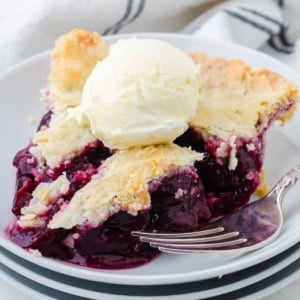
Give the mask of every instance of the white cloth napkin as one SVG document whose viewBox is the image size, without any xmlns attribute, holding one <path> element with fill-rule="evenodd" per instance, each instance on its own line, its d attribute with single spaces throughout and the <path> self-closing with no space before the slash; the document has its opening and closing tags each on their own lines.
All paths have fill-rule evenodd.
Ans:
<svg viewBox="0 0 300 300">
<path fill-rule="evenodd" d="M 272 55 L 300 70 L 300 42 L 296 40 L 300 35 L 300 0 L 253 0 L 249 1 L 191 0 L 180 1 L 168 0 L 85 0 L 76 1 L 71 0 L 0 0 L 1 9 L 0 14 L 0 72 L 20 61 L 35 54 L 52 47 L 55 38 L 76 26 L 106 34 L 149 31 L 184 32 L 232 42 L 259 49 Z M 287 30 L 287 20 L 290 24 L 290 30 Z M 289 32 L 293 33 L 290 37 Z"/>
<path fill-rule="evenodd" d="M 235 43 L 257 49 L 276 57 L 300 71 L 300 21 L 297 16 L 300 12 L 300 1 L 293 0 L 287 1 L 260 0 L 245 1 L 241 0 L 228 1 L 212 9 L 200 16 L 184 29 L 184 33 L 191 33 L 196 35 L 209 37 L 215 39 Z"/>
</svg>

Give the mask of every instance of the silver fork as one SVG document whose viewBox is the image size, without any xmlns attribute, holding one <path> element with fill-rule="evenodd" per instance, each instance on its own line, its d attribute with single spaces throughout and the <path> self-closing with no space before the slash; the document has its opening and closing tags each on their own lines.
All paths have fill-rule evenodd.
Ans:
<svg viewBox="0 0 300 300">
<path fill-rule="evenodd" d="M 222 253 L 227 253 L 246 252 L 258 249 L 270 243 L 275 240 L 281 231 L 283 224 L 282 205 L 282 200 L 287 190 L 293 186 L 300 177 L 300 164 L 288 172 L 278 182 L 266 196 L 258 200 L 233 211 L 233 212 L 220 218 L 216 221 L 208 225 L 204 230 L 193 232 L 178 233 L 150 232 L 133 231 L 132 235 L 139 238 L 143 242 L 147 243 L 163 252 L 180 254 L 193 253 L 209 253 L 213 252 Z"/>
</svg>

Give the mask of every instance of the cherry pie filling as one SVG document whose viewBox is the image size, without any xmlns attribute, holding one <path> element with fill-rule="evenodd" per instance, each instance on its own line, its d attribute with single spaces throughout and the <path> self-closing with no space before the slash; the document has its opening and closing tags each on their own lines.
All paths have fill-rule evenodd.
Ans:
<svg viewBox="0 0 300 300">
<path fill-rule="evenodd" d="M 248 202 L 251 195 L 258 187 L 263 157 L 263 143 L 265 132 L 271 121 L 262 128 L 261 132 L 255 139 L 237 138 L 234 142 L 234 149 L 227 147 L 228 155 L 223 156 L 218 153 L 223 141 L 217 138 L 206 138 L 196 129 L 190 128 L 183 135 L 176 139 L 175 143 L 181 146 L 191 147 L 195 150 L 205 154 L 203 160 L 196 162 L 194 166 L 179 167 L 171 169 L 166 177 L 153 180 L 148 185 L 149 192 L 151 197 L 151 209 L 140 211 L 136 217 L 122 211 L 111 216 L 102 224 L 95 228 L 88 225 L 77 226 L 69 230 L 63 229 L 51 229 L 46 226 L 34 228 L 23 228 L 15 222 L 7 228 L 7 234 L 12 241 L 25 249 L 38 249 L 43 256 L 57 258 L 77 264 L 90 267 L 113 269 L 128 268 L 144 264 L 158 255 L 158 250 L 150 247 L 146 244 L 139 242 L 137 238 L 130 236 L 133 230 L 191 231 L 199 229 L 210 220 Z M 83 153 L 71 160 L 65 161 L 59 168 L 51 169 L 46 165 L 40 166 L 35 158 L 29 151 L 30 145 L 17 154 L 13 163 L 17 169 L 16 188 L 12 211 L 18 219 L 22 208 L 27 205 L 32 197 L 32 192 L 40 182 L 52 182 L 65 171 L 70 184 L 69 191 L 58 201 L 54 201 L 43 215 L 46 225 L 65 202 L 70 201 L 74 193 L 90 181 L 92 175 L 96 174 L 101 162 L 113 154 L 111 150 L 105 147 L 102 142 L 98 141 L 85 147 Z M 47 127 L 51 118 L 51 111 L 42 118 L 38 131 Z M 230 159 L 235 159 L 235 168 L 229 169 Z M 229 154 L 234 150 L 234 158 Z"/>
<path fill-rule="evenodd" d="M 205 140 L 202 134 L 195 129 L 190 128 L 180 137 L 174 142 L 181 146 L 191 146 L 193 150 L 205 153 L 205 157 L 202 161 L 196 162 L 196 167 L 199 175 L 205 187 L 206 198 L 211 212 L 213 216 L 218 216 L 229 212 L 233 209 L 247 203 L 251 195 L 257 188 L 260 182 L 260 176 L 263 159 L 263 134 L 252 141 L 241 138 L 236 139 L 234 153 L 236 161 L 236 165 L 233 170 L 229 170 L 230 156 L 222 157 L 218 157 L 217 149 L 221 146 L 222 140 L 216 139 L 211 139 Z"/>
</svg>

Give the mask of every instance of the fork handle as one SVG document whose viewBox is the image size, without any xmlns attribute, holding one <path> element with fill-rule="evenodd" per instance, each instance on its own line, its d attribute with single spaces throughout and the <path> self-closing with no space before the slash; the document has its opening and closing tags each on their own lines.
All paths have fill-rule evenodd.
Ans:
<svg viewBox="0 0 300 300">
<path fill-rule="evenodd" d="M 286 173 L 287 174 L 283 176 L 274 187 L 271 192 L 271 193 L 275 193 L 275 194 L 278 198 L 278 199 L 290 188 L 300 179 L 300 164 L 297 165 Z"/>
</svg>

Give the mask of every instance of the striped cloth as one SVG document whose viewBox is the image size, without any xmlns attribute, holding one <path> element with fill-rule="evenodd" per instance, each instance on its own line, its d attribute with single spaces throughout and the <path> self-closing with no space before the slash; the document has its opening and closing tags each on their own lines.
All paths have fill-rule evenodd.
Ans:
<svg viewBox="0 0 300 300">
<path fill-rule="evenodd" d="M 62 0 L 58 1 L 50 0 L 0 0 L 1 5 L 0 16 L 0 55 L 0 72 L 14 64 L 30 56 L 52 47 L 55 39 L 60 35 L 75 27 L 79 27 L 99 32 L 104 35 L 133 32 L 155 32 L 159 31 L 170 32 L 178 32 L 206 36 L 219 40 L 229 41 L 261 50 L 274 56 L 300 70 L 300 23 L 299 15 L 300 11 L 300 0 L 238 0 L 232 1 L 210 0 L 102 0 Z"/>
<path fill-rule="evenodd" d="M 257 49 L 276 57 L 300 71 L 300 21 L 297 16 L 300 12 L 300 1 L 279 0 L 279 1 L 268 0 L 260 1 L 262 0 L 243 1 L 227 1 L 213 8 L 200 16 L 185 28 L 183 32 L 201 36 L 212 37 L 217 39 L 231 42 Z"/>
</svg>

